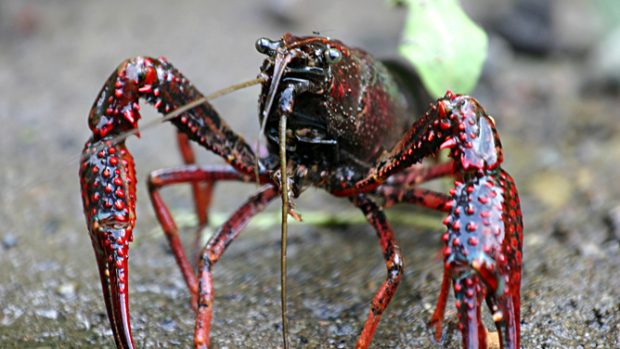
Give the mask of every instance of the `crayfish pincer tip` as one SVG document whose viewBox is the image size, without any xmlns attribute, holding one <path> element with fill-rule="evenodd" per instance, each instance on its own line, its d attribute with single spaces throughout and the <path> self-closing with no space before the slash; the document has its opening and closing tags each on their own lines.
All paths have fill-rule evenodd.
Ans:
<svg viewBox="0 0 620 349">
<path fill-rule="evenodd" d="M 95 236 L 94 244 L 99 247 L 94 250 L 99 267 L 101 284 L 104 298 L 106 305 L 108 317 L 110 321 L 117 348 L 129 349 L 134 347 L 131 329 L 129 307 L 128 280 L 128 245 L 125 243 L 116 243 L 121 237 L 127 235 L 126 229 L 109 229 L 100 230 L 100 234 Z"/>
</svg>

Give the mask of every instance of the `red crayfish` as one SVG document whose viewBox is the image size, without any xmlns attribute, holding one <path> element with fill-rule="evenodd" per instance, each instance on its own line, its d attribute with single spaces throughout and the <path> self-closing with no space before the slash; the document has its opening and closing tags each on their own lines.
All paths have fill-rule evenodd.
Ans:
<svg viewBox="0 0 620 349">
<path fill-rule="evenodd" d="M 138 128 L 140 98 L 146 100 L 161 113 L 177 113 L 168 118 L 176 126 L 185 166 L 153 171 L 147 180 L 151 201 L 191 294 L 196 315 L 194 341 L 196 349 L 208 347 L 214 300 L 212 272 L 214 265 L 252 217 L 279 196 L 283 199 L 283 230 L 288 214 L 298 218 L 291 202 L 310 186 L 320 187 L 334 196 L 347 198 L 362 211 L 377 233 L 387 268 L 387 276 L 372 300 L 368 316 L 357 342 L 357 348 L 368 348 L 382 314 L 392 299 L 402 274 L 403 264 L 398 243 L 382 209 L 400 202 L 420 205 L 447 213 L 444 223 L 448 228 L 443 237 L 444 275 L 437 307 L 431 321 L 439 337 L 451 280 L 464 348 L 486 348 L 486 331 L 480 316 L 483 299 L 487 303 L 499 333 L 502 348 L 519 348 L 522 221 L 517 191 L 512 178 L 501 167 L 503 154 L 495 123 L 475 99 L 449 92 L 432 104 L 419 120 L 407 113 L 405 98 L 385 66 L 363 51 L 322 36 L 297 37 L 286 33 L 281 40 L 258 39 L 257 50 L 267 56 L 258 79 L 262 84 L 259 117 L 268 152 L 260 157 L 246 141 L 231 129 L 199 92 L 182 74 L 163 58 L 138 57 L 124 61 L 107 80 L 95 101 L 88 119 L 93 134 L 85 145 L 80 170 L 82 195 L 87 224 L 97 260 L 107 312 L 118 348 L 133 348 L 128 301 L 128 249 L 135 223 L 136 183 L 133 158 L 118 136 Z M 196 273 L 182 248 L 175 222 L 160 194 L 160 189 L 171 184 L 188 183 L 192 184 L 200 223 L 205 224 L 213 186 L 217 181 L 254 181 L 263 185 L 215 233 L 201 251 Z M 229 164 L 220 166 L 195 165 L 189 139 L 222 157 Z M 457 180 L 448 194 L 418 188 L 417 184 L 443 176 L 452 176 Z M 441 149 L 450 149 L 448 162 L 423 166 L 418 164 L 425 158 L 435 154 Z M 287 325 L 283 310 L 283 329 Z"/>
</svg>

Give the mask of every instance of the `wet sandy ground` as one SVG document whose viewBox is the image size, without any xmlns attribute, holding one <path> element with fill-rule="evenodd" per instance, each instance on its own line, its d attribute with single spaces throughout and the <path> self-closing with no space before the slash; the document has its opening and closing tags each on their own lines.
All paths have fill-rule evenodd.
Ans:
<svg viewBox="0 0 620 349">
<path fill-rule="evenodd" d="M 77 173 L 79 153 L 88 134 L 86 113 L 104 80 L 122 59 L 139 54 L 164 55 L 181 69 L 205 93 L 256 76 L 261 57 L 254 49 L 254 41 L 261 36 L 276 38 L 283 32 L 308 33 L 316 30 L 382 56 L 394 55 L 404 14 L 380 1 L 244 1 L 178 2 L 107 2 L 105 6 L 92 2 L 42 1 L 0 2 L 0 183 L 0 347 L 7 348 L 113 347 L 113 343 L 104 310 L 94 258 L 82 216 Z M 559 12 L 563 18 L 582 14 L 584 19 L 571 32 L 560 25 L 556 40 L 563 47 L 545 58 L 517 55 L 496 36 L 491 42 L 491 55 L 485 77 L 475 94 L 496 118 L 505 148 L 506 168 L 514 175 L 521 193 L 526 227 L 522 296 L 522 339 L 524 348 L 608 348 L 620 346 L 620 181 L 620 96 L 614 91 L 595 92 L 583 88 L 590 75 L 586 57 L 597 37 L 594 13 L 582 12 L 585 1 L 568 1 Z M 292 344 L 296 348 L 352 348 L 367 313 L 369 300 L 384 277 L 385 269 L 373 231 L 366 225 L 356 223 L 337 227 L 292 225 L 289 249 L 289 311 Z M 278 282 L 279 228 L 269 222 L 251 227 L 233 244 L 215 270 L 216 298 L 213 343 L 216 348 L 280 347 Z M 132 246 L 130 287 L 134 334 L 139 347 L 190 347 L 193 321 L 184 284 L 158 228 L 143 187 L 139 187 L 139 220 Z M 395 226 L 406 261 L 406 275 L 374 338 L 373 348 L 459 347 L 455 312 L 449 307 L 443 344 L 434 343 L 425 323 L 431 316 L 441 281 L 441 262 L 435 257 L 439 242 L 441 216 L 404 207 L 396 215 L 418 218 L 412 223 Z M 164 126 L 143 132 L 142 138 L 127 141 L 136 158 L 140 180 L 151 170 L 179 164 L 172 128 Z M 256 140 L 256 87 L 220 99 L 214 104 L 234 128 L 252 140 Z M 310 189 L 298 202 L 300 212 L 342 212 L 343 218 L 359 222 L 360 214 L 343 201 Z M 218 189 L 214 211 L 224 216 L 256 189 L 253 185 L 225 186 Z M 188 188 L 177 187 L 167 190 L 166 198 L 187 225 L 191 220 Z M 471 7 L 472 12 L 481 20 L 495 17 L 498 7 Z M 152 120 L 158 116 L 146 107 L 142 118 Z M 220 161 L 207 155 L 200 155 L 202 162 Z M 275 3 L 292 4 L 279 11 Z"/>
</svg>

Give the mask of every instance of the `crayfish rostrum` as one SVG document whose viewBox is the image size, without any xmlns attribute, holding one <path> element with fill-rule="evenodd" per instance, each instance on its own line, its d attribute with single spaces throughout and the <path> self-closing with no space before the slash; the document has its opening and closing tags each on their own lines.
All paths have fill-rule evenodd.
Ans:
<svg viewBox="0 0 620 349">
<path fill-rule="evenodd" d="M 503 157 L 495 122 L 473 98 L 449 92 L 432 104 L 424 115 L 417 119 L 409 113 L 402 93 L 384 65 L 362 50 L 348 47 L 341 42 L 320 36 L 297 37 L 286 33 L 280 40 L 259 39 L 256 44 L 258 51 L 266 55 L 258 80 L 262 83 L 259 120 L 269 151 L 261 158 L 243 138 L 233 131 L 189 81 L 164 58 L 137 57 L 122 62 L 105 83 L 90 112 L 89 125 L 93 134 L 85 146 L 80 171 L 84 210 L 98 265 L 107 312 L 118 348 L 133 348 L 128 301 L 128 248 L 136 220 L 135 209 L 136 184 L 133 159 L 120 136 L 139 127 L 139 99 L 145 99 L 178 128 L 178 141 L 186 165 L 152 172 L 147 180 L 151 201 L 189 289 L 196 314 L 194 340 L 196 349 L 208 347 L 214 300 L 212 272 L 214 265 L 252 217 L 262 211 L 268 203 L 280 196 L 283 202 L 283 230 L 288 214 L 297 217 L 291 201 L 310 186 L 322 188 L 334 196 L 347 198 L 362 211 L 377 233 L 387 268 L 387 276 L 372 300 L 369 313 L 357 342 L 357 348 L 368 348 L 382 314 L 392 299 L 402 275 L 403 263 L 397 239 L 382 209 L 397 203 L 410 203 L 445 212 L 447 230 L 443 237 L 444 275 L 437 307 L 431 321 L 439 336 L 451 280 L 464 348 L 486 348 L 486 330 L 481 320 L 482 301 L 486 301 L 496 325 L 502 348 L 519 348 L 522 219 L 516 187 L 510 175 L 501 168 Z M 175 222 L 160 194 L 160 189 L 170 184 L 187 183 L 192 185 L 200 224 L 204 224 L 213 186 L 217 181 L 256 181 L 262 185 L 216 232 L 201 250 L 196 271 L 182 248 Z M 194 162 L 190 139 L 220 156 L 229 164 L 218 166 L 198 166 Z M 454 176 L 455 184 L 448 194 L 416 187 L 419 183 L 443 176 Z M 425 166 L 418 164 L 425 158 L 435 154 L 441 149 L 449 149 L 449 161 Z"/>
</svg>

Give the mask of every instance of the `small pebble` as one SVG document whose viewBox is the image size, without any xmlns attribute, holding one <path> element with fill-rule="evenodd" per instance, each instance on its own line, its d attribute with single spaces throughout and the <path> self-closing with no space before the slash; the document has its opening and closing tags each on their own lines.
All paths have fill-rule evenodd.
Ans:
<svg viewBox="0 0 620 349">
<path fill-rule="evenodd" d="M 160 328 L 167 332 L 172 332 L 176 330 L 177 326 L 175 321 L 171 319 L 165 319 L 164 321 L 160 322 Z"/>
<path fill-rule="evenodd" d="M 59 295 L 66 299 L 72 298 L 75 296 L 76 290 L 77 287 L 75 283 L 68 282 L 61 285 L 56 290 Z"/>
<path fill-rule="evenodd" d="M 35 311 L 35 314 L 39 317 L 55 320 L 58 318 L 59 314 L 59 312 L 57 310 L 53 309 L 40 309 Z"/>
<path fill-rule="evenodd" d="M 492 332 L 487 332 L 487 343 L 488 349 L 498 349 L 502 346 L 500 346 L 499 337 L 499 333 L 495 331 L 490 331 Z"/>
<path fill-rule="evenodd" d="M 9 233 L 5 235 L 2 240 L 2 244 L 5 249 L 8 250 L 16 246 L 17 244 L 17 237 L 11 233 Z"/>
</svg>

